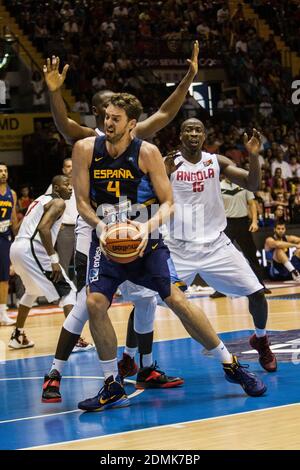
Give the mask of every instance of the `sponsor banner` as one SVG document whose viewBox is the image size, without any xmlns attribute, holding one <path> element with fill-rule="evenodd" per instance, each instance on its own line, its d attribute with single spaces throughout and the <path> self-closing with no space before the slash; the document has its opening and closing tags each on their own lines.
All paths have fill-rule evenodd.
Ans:
<svg viewBox="0 0 300 470">
<path fill-rule="evenodd" d="M 29 113 L 27 114 L 0 114 L 0 151 L 13 151 L 22 149 L 22 142 L 23 136 L 33 133 L 37 122 L 47 123 L 52 122 L 52 118 L 51 113 Z M 70 117 L 78 122 L 78 114 L 75 113 L 71 113 Z"/>
</svg>

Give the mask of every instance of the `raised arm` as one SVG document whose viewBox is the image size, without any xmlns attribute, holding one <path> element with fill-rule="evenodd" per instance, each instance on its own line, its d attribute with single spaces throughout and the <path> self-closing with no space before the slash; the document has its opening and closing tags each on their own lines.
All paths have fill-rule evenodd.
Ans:
<svg viewBox="0 0 300 470">
<path fill-rule="evenodd" d="M 161 106 L 158 111 L 143 121 L 138 123 L 135 129 L 135 135 L 140 138 L 144 139 L 154 134 L 169 124 L 175 117 L 182 105 L 184 101 L 190 86 L 192 83 L 198 71 L 198 62 L 199 46 L 198 41 L 194 41 L 191 59 L 188 58 L 189 68 L 187 73 L 175 90 Z"/>
<path fill-rule="evenodd" d="M 244 144 L 249 153 L 250 157 L 250 167 L 249 172 L 241 168 L 236 167 L 236 165 L 228 158 L 222 155 L 218 155 L 218 160 L 220 165 L 221 171 L 229 180 L 238 185 L 242 187 L 251 191 L 256 191 L 259 189 L 261 180 L 261 169 L 259 164 L 258 153 L 260 148 L 261 142 L 261 137 L 259 132 L 255 129 L 253 129 L 253 135 L 249 141 L 246 132 L 244 135 Z"/>
<path fill-rule="evenodd" d="M 72 180 L 76 197 L 77 208 L 80 215 L 91 227 L 96 228 L 98 237 L 105 226 L 105 224 L 100 221 L 90 203 L 90 177 L 89 170 L 92 158 L 94 144 L 95 138 L 91 137 L 77 142 L 73 147 L 72 158 L 73 165 L 72 170 Z"/>
<path fill-rule="evenodd" d="M 68 117 L 67 111 L 61 92 L 61 88 L 65 80 L 67 71 L 69 67 L 68 63 L 64 67 L 61 74 L 59 72 L 59 67 L 60 61 L 59 57 L 52 56 L 52 61 L 49 57 L 43 68 L 45 79 L 49 92 L 51 111 L 56 126 L 58 130 L 63 136 L 68 143 L 72 144 L 78 140 L 88 137 L 97 135 L 93 129 L 79 125 L 78 123 Z"/>
</svg>

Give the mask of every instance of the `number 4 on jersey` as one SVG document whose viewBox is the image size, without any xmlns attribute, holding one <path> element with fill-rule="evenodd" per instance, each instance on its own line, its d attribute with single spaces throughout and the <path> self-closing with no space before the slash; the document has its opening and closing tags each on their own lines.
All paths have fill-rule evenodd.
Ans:
<svg viewBox="0 0 300 470">
<path fill-rule="evenodd" d="M 107 187 L 107 191 L 109 192 L 113 192 L 117 198 L 120 198 L 120 182 L 118 181 L 109 181 Z"/>
</svg>

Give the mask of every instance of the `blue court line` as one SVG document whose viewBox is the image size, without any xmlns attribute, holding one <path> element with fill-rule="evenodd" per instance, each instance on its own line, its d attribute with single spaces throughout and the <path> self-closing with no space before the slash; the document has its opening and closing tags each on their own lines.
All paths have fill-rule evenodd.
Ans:
<svg viewBox="0 0 300 470">
<path fill-rule="evenodd" d="M 281 363 L 278 373 L 270 374 L 263 371 L 257 363 L 251 363 L 251 369 L 262 377 L 268 386 L 268 391 L 265 396 L 257 398 L 248 397 L 238 385 L 229 384 L 224 380 L 222 368 L 214 359 L 201 354 L 201 349 L 197 343 L 189 338 L 154 343 L 154 356 L 169 375 L 182 375 L 185 379 L 185 386 L 176 389 L 160 390 L 148 390 L 133 399 L 131 407 L 120 409 L 108 410 L 101 413 L 75 413 L 77 402 L 96 393 L 100 385 L 98 379 L 78 380 L 66 379 L 62 381 L 62 389 L 63 403 L 45 404 L 40 403 L 42 380 L 0 381 L 0 391 L 2 399 L 0 403 L 0 421 L 11 421 L 0 424 L 0 449 L 26 448 L 114 434 L 204 419 L 298 403 L 299 399 L 300 374 L 293 363 Z M 3 376 L 7 378 L 23 377 L 41 377 L 49 369 L 50 356 L 10 361 L 0 366 Z M 94 351 L 70 356 L 65 372 L 66 376 L 77 376 L 82 375 L 95 376 L 100 375 L 98 360 Z M 223 341 L 230 341 L 249 336 L 251 332 L 245 330 L 221 334 Z M 129 395 L 136 390 L 130 383 L 126 388 Z M 39 419 L 25 419 L 40 415 L 47 415 Z M 75 411 L 67 414 L 58 414 L 71 411 Z M 26 418 L 20 421 L 11 420 Z"/>
</svg>

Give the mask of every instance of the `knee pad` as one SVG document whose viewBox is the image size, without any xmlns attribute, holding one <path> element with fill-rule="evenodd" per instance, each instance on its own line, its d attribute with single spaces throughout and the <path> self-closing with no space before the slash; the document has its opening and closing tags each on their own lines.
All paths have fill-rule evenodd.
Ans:
<svg viewBox="0 0 300 470">
<path fill-rule="evenodd" d="M 31 308 L 33 304 L 37 297 L 34 295 L 27 294 L 25 293 L 20 300 L 20 304 L 25 306 L 29 308 Z"/>
<path fill-rule="evenodd" d="M 148 333 L 154 331 L 154 323 L 155 313 L 157 305 L 157 300 L 155 296 L 152 297 L 136 299 L 134 304 L 135 308 L 134 313 L 134 329 L 137 333 L 142 334 Z"/>
<path fill-rule="evenodd" d="M 66 330 L 73 334 L 80 335 L 82 331 L 84 326 L 88 319 L 88 312 L 86 302 L 86 292 L 84 287 L 78 294 L 76 303 L 71 311 L 65 320 L 63 326 Z"/>
</svg>

